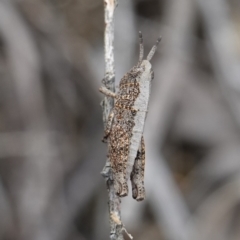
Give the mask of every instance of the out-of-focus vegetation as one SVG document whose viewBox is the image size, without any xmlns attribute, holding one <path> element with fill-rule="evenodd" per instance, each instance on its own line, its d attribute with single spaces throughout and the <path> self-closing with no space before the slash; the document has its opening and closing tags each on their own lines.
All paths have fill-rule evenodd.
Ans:
<svg viewBox="0 0 240 240">
<path fill-rule="evenodd" d="M 104 166 L 106 155 L 106 146 L 101 142 L 103 131 L 100 103 L 102 97 L 98 91 L 104 74 L 103 24 L 103 0 L 0 0 L 0 240 L 61 240 L 108 239 L 109 234 L 106 187 L 100 172 Z M 119 0 L 115 18 L 115 30 L 116 82 L 136 63 L 138 58 L 138 31 L 142 30 L 146 53 L 160 34 L 164 38 L 153 61 L 155 77 L 145 132 L 146 150 L 146 200 L 140 204 L 129 197 L 122 199 L 123 222 L 135 239 L 208 240 L 240 240 L 240 234 L 240 39 L 240 2 L 236 0 L 134 0 Z"/>
</svg>

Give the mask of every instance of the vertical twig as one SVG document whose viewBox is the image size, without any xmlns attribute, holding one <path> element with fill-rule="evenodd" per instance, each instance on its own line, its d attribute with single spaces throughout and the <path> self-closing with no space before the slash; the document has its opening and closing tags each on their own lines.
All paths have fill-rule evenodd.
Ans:
<svg viewBox="0 0 240 240">
<path fill-rule="evenodd" d="M 105 48 L 105 76 L 103 80 L 103 84 L 111 91 L 115 92 L 115 78 L 114 55 L 114 48 L 113 44 L 114 40 L 114 12 L 117 5 L 117 0 L 104 0 L 105 22 L 105 32 L 104 36 Z M 108 191 L 109 195 L 109 202 L 108 200 L 109 207 L 110 229 L 110 239 L 123 240 L 120 207 L 121 200 L 116 194 L 114 189 L 113 182 L 112 174 L 109 159 L 107 159 L 106 163 L 103 169 L 102 174 L 106 181 Z M 103 118 L 104 126 L 106 126 L 107 119 L 110 112 L 113 107 L 114 102 L 112 98 L 104 97 L 104 98 L 101 104 L 103 109 Z"/>
</svg>

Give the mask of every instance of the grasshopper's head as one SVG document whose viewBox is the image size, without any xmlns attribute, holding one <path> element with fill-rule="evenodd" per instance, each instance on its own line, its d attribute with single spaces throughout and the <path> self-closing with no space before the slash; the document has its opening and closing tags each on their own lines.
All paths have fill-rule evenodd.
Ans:
<svg viewBox="0 0 240 240">
<path fill-rule="evenodd" d="M 147 60 L 143 60 L 140 66 L 142 69 L 143 67 L 145 71 L 148 70 L 150 70 L 152 67 L 151 63 Z"/>
<path fill-rule="evenodd" d="M 147 60 L 143 60 L 140 65 L 139 67 L 141 70 L 142 74 L 143 74 L 145 79 L 147 80 L 145 81 L 149 81 L 153 80 L 154 75 L 151 63 L 149 63 L 151 62 Z"/>
</svg>

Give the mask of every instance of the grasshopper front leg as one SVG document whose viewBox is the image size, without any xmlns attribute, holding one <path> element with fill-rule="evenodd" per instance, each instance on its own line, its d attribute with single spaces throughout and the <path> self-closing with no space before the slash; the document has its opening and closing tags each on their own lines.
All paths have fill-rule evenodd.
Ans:
<svg viewBox="0 0 240 240">
<path fill-rule="evenodd" d="M 105 131 L 104 136 L 102 140 L 103 142 L 107 142 L 106 141 L 111 131 L 113 119 L 114 119 L 114 114 L 113 110 L 112 110 L 109 115 L 108 118 Z M 99 88 L 99 91 L 105 95 L 109 97 L 117 98 L 116 97 L 116 93 L 113 92 L 105 87 L 103 87 L 103 86 Z"/>
<path fill-rule="evenodd" d="M 105 87 L 104 88 L 103 86 L 99 88 L 99 91 L 105 95 L 109 97 L 117 98 L 115 97 L 118 95 Z"/>
</svg>

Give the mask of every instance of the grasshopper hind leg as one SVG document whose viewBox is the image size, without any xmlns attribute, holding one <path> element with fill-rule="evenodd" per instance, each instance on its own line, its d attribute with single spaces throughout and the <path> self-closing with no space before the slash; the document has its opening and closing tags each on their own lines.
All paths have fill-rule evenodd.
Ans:
<svg viewBox="0 0 240 240">
<path fill-rule="evenodd" d="M 142 137 L 135 161 L 131 175 L 132 193 L 132 197 L 138 201 L 140 201 L 144 200 L 145 196 L 144 178 L 145 162 L 145 146 L 143 137 Z"/>
</svg>

